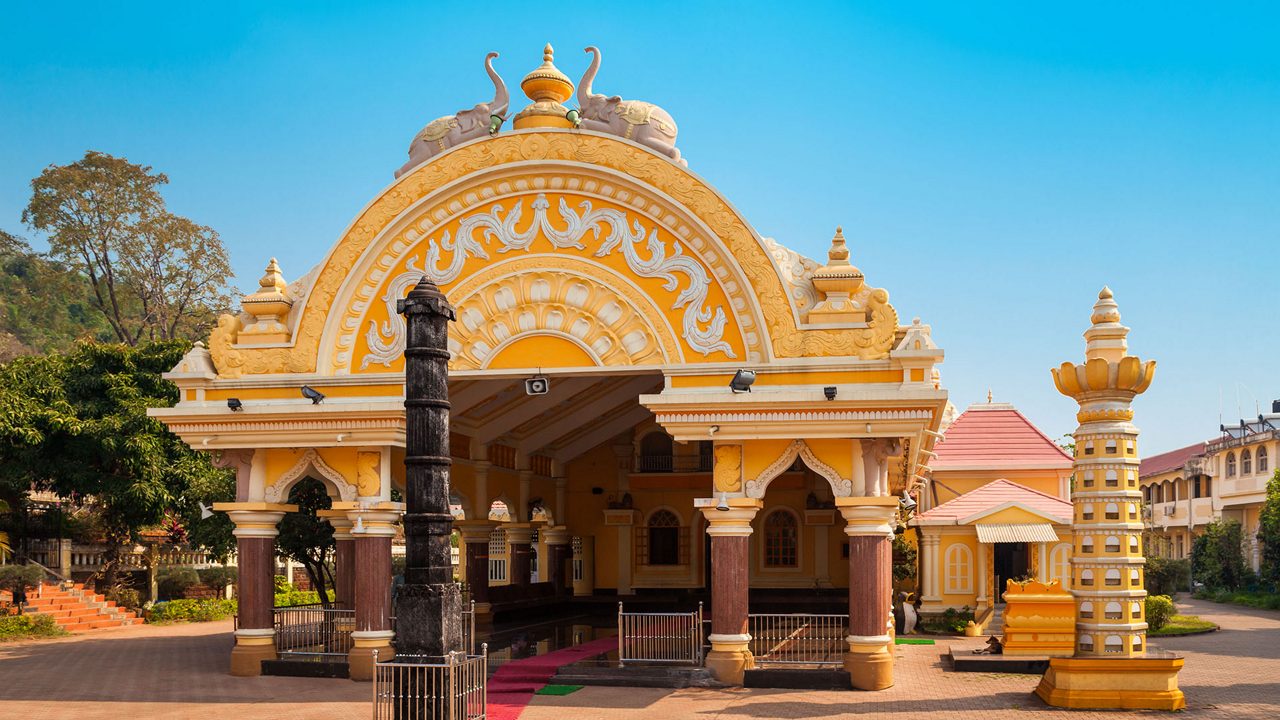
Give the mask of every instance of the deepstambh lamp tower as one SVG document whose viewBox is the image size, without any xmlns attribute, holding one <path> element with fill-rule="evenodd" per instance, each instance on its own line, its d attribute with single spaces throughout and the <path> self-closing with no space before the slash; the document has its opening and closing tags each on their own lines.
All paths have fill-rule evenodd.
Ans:
<svg viewBox="0 0 1280 720">
<path fill-rule="evenodd" d="M 1057 390 L 1079 402 L 1072 500 L 1074 507 L 1074 541 L 1071 586 L 1076 605 L 1076 641 L 1074 657 L 1053 659 L 1036 692 L 1049 705 L 1076 708 L 1136 708 L 1174 710 L 1185 708 L 1185 699 L 1176 682 L 1183 660 L 1172 653 L 1153 650 L 1146 645 L 1144 570 L 1137 428 L 1133 424 L 1132 400 L 1151 385 L 1156 363 L 1127 355 L 1127 327 L 1120 324 L 1120 313 L 1111 291 L 1104 286 L 1093 309 L 1090 328 L 1086 332 L 1086 361 L 1082 364 L 1065 363 L 1052 371 Z"/>
</svg>

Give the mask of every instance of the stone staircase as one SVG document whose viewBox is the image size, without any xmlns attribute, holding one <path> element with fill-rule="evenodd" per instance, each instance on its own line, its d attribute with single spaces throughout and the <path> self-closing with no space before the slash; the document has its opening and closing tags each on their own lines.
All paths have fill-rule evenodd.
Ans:
<svg viewBox="0 0 1280 720">
<path fill-rule="evenodd" d="M 1003 635 L 1003 615 L 1005 607 L 1003 604 L 997 604 L 994 609 L 992 616 L 986 627 L 985 635 L 989 636 L 994 635 L 999 637 Z"/>
<path fill-rule="evenodd" d="M 42 614 L 51 616 L 60 627 L 69 632 L 75 632 L 140 624 L 142 620 L 136 617 L 134 613 L 117 607 L 114 601 L 107 601 L 103 596 L 85 588 L 82 584 L 76 583 L 69 587 L 46 583 L 39 588 L 28 591 L 24 612 L 31 614 Z"/>
</svg>

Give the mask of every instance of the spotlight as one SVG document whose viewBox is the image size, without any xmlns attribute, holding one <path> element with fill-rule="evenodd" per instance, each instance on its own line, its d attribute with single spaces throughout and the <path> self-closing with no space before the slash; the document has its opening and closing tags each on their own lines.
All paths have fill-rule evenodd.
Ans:
<svg viewBox="0 0 1280 720">
<path fill-rule="evenodd" d="M 549 393 L 550 383 L 548 378 L 541 376 L 525 379 L 525 388 L 526 394 L 531 396 L 538 395 L 544 395 Z"/>
<path fill-rule="evenodd" d="M 903 509 L 909 512 L 915 508 L 917 504 L 915 500 L 910 495 L 908 491 L 904 490 L 900 503 L 902 505 Z"/>
<path fill-rule="evenodd" d="M 227 407 L 234 412 L 243 410 L 243 405 L 241 401 L 237 398 L 227 398 Z"/>
<path fill-rule="evenodd" d="M 716 507 L 717 511 L 729 511 L 730 507 L 728 503 L 727 493 L 722 492 L 720 495 L 719 501 Z"/>
<path fill-rule="evenodd" d="M 320 404 L 325 398 L 324 394 L 308 386 L 303 385 L 300 390 L 301 394 L 306 398 L 311 400 L 313 404 Z"/>
<path fill-rule="evenodd" d="M 739 369 L 735 374 L 729 385 L 732 392 L 738 393 L 751 391 L 751 387 L 756 379 L 756 372 L 751 370 Z"/>
<path fill-rule="evenodd" d="M 201 519 L 203 520 L 208 519 L 213 516 L 213 512 L 211 507 L 200 501 L 199 505 L 201 513 Z"/>
<path fill-rule="evenodd" d="M 826 386 L 823 391 L 825 397 L 829 402 L 835 399 L 837 395 L 837 386 Z"/>
</svg>

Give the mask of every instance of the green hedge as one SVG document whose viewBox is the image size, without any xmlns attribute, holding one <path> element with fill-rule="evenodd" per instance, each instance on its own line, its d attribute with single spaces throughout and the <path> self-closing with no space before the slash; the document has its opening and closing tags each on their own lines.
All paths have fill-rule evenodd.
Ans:
<svg viewBox="0 0 1280 720">
<path fill-rule="evenodd" d="M 1280 610 L 1280 594 L 1259 592 L 1247 592 L 1227 590 L 1202 590 L 1195 593 L 1194 598 L 1216 602 L 1234 604 L 1268 610 Z"/>
<path fill-rule="evenodd" d="M 275 607 L 286 607 L 304 605 L 319 604 L 320 600 L 318 592 L 314 591 L 303 591 L 292 589 L 275 593 L 274 600 Z M 331 602 L 335 599 L 334 592 L 331 590 L 326 592 Z"/>
<path fill-rule="evenodd" d="M 179 599 L 156 603 L 148 614 L 148 622 L 202 622 L 226 619 L 236 614 L 237 604 L 235 600 L 216 599 L 196 600 Z"/>
<path fill-rule="evenodd" d="M 40 614 L 13 615 L 0 618 L 0 640 L 24 639 L 38 637 L 54 637 L 68 634 L 56 622 L 51 616 Z"/>
</svg>

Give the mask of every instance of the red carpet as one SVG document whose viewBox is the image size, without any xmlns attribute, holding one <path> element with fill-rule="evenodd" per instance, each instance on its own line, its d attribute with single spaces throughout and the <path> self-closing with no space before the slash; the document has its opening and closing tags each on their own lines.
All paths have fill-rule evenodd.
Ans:
<svg viewBox="0 0 1280 720">
<path fill-rule="evenodd" d="M 492 720 L 516 720 L 530 701 L 534 692 L 547 684 L 560 667 L 616 649 L 618 641 L 616 637 L 607 637 L 576 646 L 555 651 L 545 655 L 511 661 L 501 666 L 488 681 L 488 717 Z"/>
</svg>

